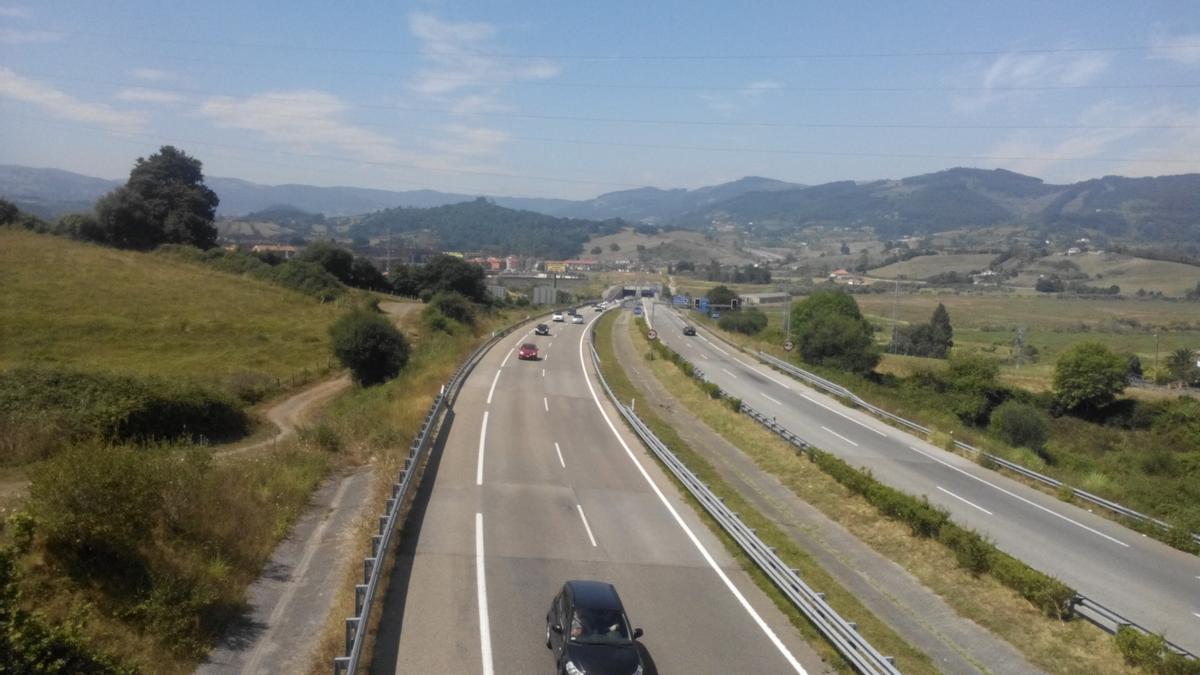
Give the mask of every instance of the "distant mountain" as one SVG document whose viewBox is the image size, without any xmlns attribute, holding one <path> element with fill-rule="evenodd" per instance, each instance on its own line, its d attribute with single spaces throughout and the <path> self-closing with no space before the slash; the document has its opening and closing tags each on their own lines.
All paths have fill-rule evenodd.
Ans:
<svg viewBox="0 0 1200 675">
<path fill-rule="evenodd" d="M 767 178 L 755 177 L 746 177 L 736 181 L 692 190 L 682 189 L 672 189 L 666 190 L 650 187 L 607 193 L 590 200 L 575 202 L 556 210 L 547 212 L 556 215 L 595 219 L 621 218 L 626 220 L 656 224 L 666 224 L 686 213 L 709 207 L 722 201 L 755 191 L 766 192 L 797 189 L 803 186 Z"/>
<path fill-rule="evenodd" d="M 21 209 L 45 218 L 55 218 L 69 212 L 89 211 L 98 197 L 124 183 L 119 181 L 96 178 L 57 169 L 44 169 L 0 164 L 0 195 L 18 205 Z"/>
<path fill-rule="evenodd" d="M 722 221 L 761 231 L 779 231 L 814 225 L 853 227 L 872 226 L 880 236 L 891 238 L 920 233 L 933 233 L 953 229 L 1013 225 L 1035 227 L 1049 231 L 1095 231 L 1114 237 L 1152 241 L 1200 241 L 1200 174 L 1142 178 L 1107 177 L 1069 185 L 1049 185 L 1038 179 L 1008 171 L 959 168 L 902 179 L 857 183 L 848 181 L 786 190 L 749 192 L 681 216 L 676 224 L 700 229 Z"/>
<path fill-rule="evenodd" d="M 350 226 L 348 233 L 351 237 L 378 238 L 393 236 L 411 239 L 442 250 L 479 251 L 487 253 L 567 259 L 577 256 L 589 238 L 617 232 L 626 224 L 619 221 L 604 222 L 556 217 L 525 210 L 508 209 L 483 198 L 467 202 L 425 209 L 409 207 L 388 209 L 362 217 Z"/>
</svg>

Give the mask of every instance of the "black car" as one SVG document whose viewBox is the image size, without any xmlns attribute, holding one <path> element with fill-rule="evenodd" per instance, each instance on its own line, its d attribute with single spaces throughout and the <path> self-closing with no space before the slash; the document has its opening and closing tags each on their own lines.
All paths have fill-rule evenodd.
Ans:
<svg viewBox="0 0 1200 675">
<path fill-rule="evenodd" d="M 690 325 L 685 325 L 682 330 L 683 335 L 688 336 L 694 336 L 696 333 L 694 328 Z"/>
<path fill-rule="evenodd" d="M 550 335 L 550 331 L 549 327 L 545 324 L 538 324 L 535 328 L 535 334 L 542 336 L 546 336 Z"/>
<path fill-rule="evenodd" d="M 609 582 L 574 580 L 565 583 L 562 589 L 554 599 L 547 615 L 546 644 L 554 653 L 558 675 L 642 675 L 643 667 L 639 646 L 635 640 L 643 635 L 641 628 L 631 629 L 620 599 L 615 588 Z"/>
</svg>

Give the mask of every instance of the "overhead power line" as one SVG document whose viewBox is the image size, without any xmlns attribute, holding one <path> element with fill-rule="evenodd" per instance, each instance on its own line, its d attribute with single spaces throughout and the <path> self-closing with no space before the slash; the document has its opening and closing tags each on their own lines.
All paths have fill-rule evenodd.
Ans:
<svg viewBox="0 0 1200 675">
<path fill-rule="evenodd" d="M 343 53 L 384 54 L 410 56 L 465 56 L 520 60 L 537 59 L 600 61 L 721 61 L 896 58 L 995 56 L 1010 54 L 1046 54 L 1144 52 L 1152 50 L 1200 51 L 1200 45 L 1193 43 L 1148 46 L 1144 45 L 1089 46 L 1081 47 L 1045 47 L 998 49 L 883 51 L 822 51 L 789 53 L 733 54 L 636 54 L 528 53 L 475 50 L 457 48 L 451 52 L 440 52 L 435 49 L 418 50 L 355 46 L 332 46 L 292 43 L 225 40 L 206 40 L 194 38 L 120 34 L 85 31 L 42 31 L 67 37 L 89 37 L 121 42 L 132 41 L 289 51 L 301 51 Z"/>
<path fill-rule="evenodd" d="M 682 126 L 819 129 L 893 129 L 938 130 L 958 129 L 969 130 L 1168 130 L 1200 129 L 1200 125 L 1143 124 L 1137 125 L 1027 124 L 933 124 L 892 122 L 876 123 L 829 122 L 792 122 L 634 118 L 563 115 L 494 111 L 465 111 L 443 108 L 381 104 L 355 104 L 355 108 L 491 118 L 657 125 Z M 110 86 L 155 90 L 174 93 L 225 97 L 237 100 L 238 95 L 225 92 L 154 85 L 143 82 L 113 81 L 43 73 L 31 74 L 52 81 L 73 81 Z M 295 104 L 294 98 L 268 94 L 252 94 L 253 99 Z"/>
</svg>

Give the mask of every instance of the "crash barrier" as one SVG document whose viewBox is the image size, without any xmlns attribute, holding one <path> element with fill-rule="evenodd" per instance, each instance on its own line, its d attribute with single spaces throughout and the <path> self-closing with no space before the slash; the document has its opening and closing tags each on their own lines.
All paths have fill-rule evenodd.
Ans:
<svg viewBox="0 0 1200 675">
<path fill-rule="evenodd" d="M 900 672 L 895 666 L 891 657 L 881 655 L 857 630 L 856 626 L 842 618 L 825 600 L 823 594 L 815 591 L 746 525 L 664 445 L 633 411 L 618 400 L 601 373 L 599 356 L 592 343 L 591 352 L 597 376 L 610 400 L 642 441 L 755 563 L 858 672 L 871 675 L 879 673 L 896 674 Z"/>
</svg>

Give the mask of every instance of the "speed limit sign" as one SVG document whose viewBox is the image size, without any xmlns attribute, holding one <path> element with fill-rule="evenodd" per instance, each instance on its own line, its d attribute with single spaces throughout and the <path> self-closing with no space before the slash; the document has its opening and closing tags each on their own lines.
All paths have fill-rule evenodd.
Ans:
<svg viewBox="0 0 1200 675">
<path fill-rule="evenodd" d="M 790 340 L 786 340 L 783 346 L 784 346 L 785 351 L 789 352 L 793 350 L 794 346 L 793 342 Z"/>
<path fill-rule="evenodd" d="M 647 334 L 648 339 L 651 340 L 655 340 L 657 337 L 657 331 L 653 329 L 650 329 Z"/>
</svg>

